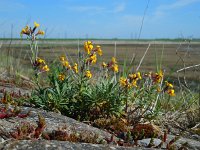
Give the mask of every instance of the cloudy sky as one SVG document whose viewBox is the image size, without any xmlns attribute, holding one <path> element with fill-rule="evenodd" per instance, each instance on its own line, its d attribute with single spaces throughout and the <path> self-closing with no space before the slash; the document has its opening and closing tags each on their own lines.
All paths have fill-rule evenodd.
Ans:
<svg viewBox="0 0 200 150">
<path fill-rule="evenodd" d="M 46 30 L 46 38 L 122 38 L 176 38 L 185 37 L 200 38 L 200 0 L 0 0 L 0 37 L 11 37 L 11 31 L 13 31 L 13 37 L 19 37 L 19 35 L 21 28 L 28 24 L 33 25 L 34 20 L 42 25 L 40 28 Z"/>
</svg>

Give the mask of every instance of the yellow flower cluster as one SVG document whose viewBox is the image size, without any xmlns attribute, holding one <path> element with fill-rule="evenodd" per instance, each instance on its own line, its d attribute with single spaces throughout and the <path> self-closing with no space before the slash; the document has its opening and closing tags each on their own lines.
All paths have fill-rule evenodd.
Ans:
<svg viewBox="0 0 200 150">
<path fill-rule="evenodd" d="M 86 41 L 84 44 L 84 48 L 86 53 L 89 55 L 92 53 L 96 52 L 101 56 L 102 55 L 102 51 L 101 46 L 97 45 L 96 48 L 94 48 L 93 43 L 90 41 Z"/>
<path fill-rule="evenodd" d="M 93 45 L 91 41 L 88 41 L 84 43 L 84 48 L 88 55 L 89 54 L 90 54 L 93 48 Z"/>
<path fill-rule="evenodd" d="M 102 63 L 102 67 L 105 68 L 110 69 L 117 73 L 119 70 L 119 68 L 115 57 L 112 57 L 111 61 L 110 62 L 106 64 L 105 62 Z"/>
<path fill-rule="evenodd" d="M 173 88 L 173 85 L 167 81 L 165 81 L 166 85 L 166 87 L 171 88 Z"/>
<path fill-rule="evenodd" d="M 117 64 L 113 64 L 111 68 L 112 68 L 113 71 L 117 73 L 118 71 L 118 65 Z"/>
<path fill-rule="evenodd" d="M 167 81 L 165 81 L 165 86 L 163 90 L 159 87 L 157 88 L 157 92 L 166 92 L 171 96 L 175 96 L 175 90 L 172 88 L 174 88 L 173 84 L 172 84 Z"/>
<path fill-rule="evenodd" d="M 22 29 L 20 33 L 21 37 L 23 34 L 30 35 L 31 31 L 28 25 Z"/>
<path fill-rule="evenodd" d="M 131 85 L 128 80 L 127 78 L 121 77 L 120 78 L 119 83 L 120 81 L 120 86 L 127 88 L 130 88 L 131 86 Z"/>
<path fill-rule="evenodd" d="M 76 62 L 72 68 L 75 73 L 78 73 L 78 64 Z"/>
<path fill-rule="evenodd" d="M 71 65 L 69 63 L 65 58 L 65 56 L 60 56 L 60 60 L 63 66 L 67 68 L 66 69 L 70 70 L 71 69 Z"/>
<path fill-rule="evenodd" d="M 88 59 L 87 57 L 86 63 L 89 64 L 87 63 L 91 64 L 95 64 L 97 61 L 97 57 L 95 53 L 93 53 L 93 55 L 92 53 Z"/>
<path fill-rule="evenodd" d="M 159 72 L 154 74 L 152 73 L 151 72 L 151 77 L 154 83 L 160 83 L 161 82 L 163 78 L 163 73 L 161 69 Z"/>
<path fill-rule="evenodd" d="M 137 81 L 142 79 L 141 74 L 140 72 L 136 72 L 138 73 L 129 74 L 128 78 L 121 77 L 119 81 L 120 85 L 125 88 L 137 87 Z"/>
<path fill-rule="evenodd" d="M 96 47 L 95 49 L 93 45 L 94 44 L 90 41 L 87 41 L 84 43 L 84 47 L 85 51 L 89 56 L 90 57 L 86 59 L 86 63 L 89 64 L 95 64 L 97 61 L 97 57 L 96 53 L 100 56 L 102 56 L 102 52 L 103 53 L 101 48 L 98 44 Z"/>
<path fill-rule="evenodd" d="M 37 34 L 36 32 L 36 36 L 39 35 L 44 35 L 45 33 L 45 32 L 41 30 L 38 30 Z"/>
<path fill-rule="evenodd" d="M 36 27 L 36 28 L 40 26 L 41 25 L 36 22 L 34 22 L 34 27 Z"/>
<path fill-rule="evenodd" d="M 38 57 L 36 60 L 36 63 L 39 67 L 39 65 L 44 64 L 45 66 L 46 63 L 44 62 L 46 61 Z"/>
<path fill-rule="evenodd" d="M 58 76 L 58 80 L 63 81 L 64 81 L 65 77 L 66 76 L 62 73 L 61 72 Z"/>
<path fill-rule="evenodd" d="M 84 44 L 84 48 L 88 55 L 87 56 L 89 55 L 89 57 L 85 59 L 84 63 L 89 64 L 95 64 L 97 61 L 97 54 L 101 56 L 102 55 L 102 51 L 100 46 L 98 44 L 95 49 L 91 41 L 86 41 Z M 72 69 L 74 73 L 78 73 L 79 72 L 78 65 L 79 64 L 75 63 L 74 64 L 72 67 L 69 62 L 63 54 L 59 59 L 60 59 L 61 64 L 68 70 Z M 86 70 L 85 73 L 84 77 L 89 78 L 89 79 L 92 78 L 92 72 L 91 74 L 90 70 Z M 65 75 L 62 73 L 58 75 L 58 79 L 61 81 L 63 81 L 65 79 Z M 37 24 L 34 25 L 37 26 Z M 117 69 L 118 71 L 118 68 Z"/>
<path fill-rule="evenodd" d="M 65 56 L 63 55 L 64 56 L 60 56 L 60 60 L 61 62 L 65 61 Z"/>
<path fill-rule="evenodd" d="M 96 47 L 96 48 L 95 52 L 96 50 L 100 57 L 101 56 L 102 56 L 103 53 L 101 48 L 98 44 Z"/>
<path fill-rule="evenodd" d="M 171 96 L 175 96 L 175 92 L 174 89 L 170 89 L 166 92 Z"/>
<path fill-rule="evenodd" d="M 46 65 L 42 67 L 41 70 L 43 72 L 48 72 L 50 70 L 48 66 Z"/>
<path fill-rule="evenodd" d="M 174 88 L 172 84 L 167 81 L 165 81 L 166 85 L 165 89 L 163 90 L 168 92 L 167 93 L 171 96 L 175 96 L 175 90 L 172 88 Z"/>
<path fill-rule="evenodd" d="M 136 80 L 136 81 L 140 79 L 141 80 L 142 79 L 141 74 L 140 72 L 136 72 L 138 73 L 129 74 L 129 78 L 132 80 Z"/>
<path fill-rule="evenodd" d="M 31 36 L 32 39 L 36 39 L 34 37 L 38 35 L 44 35 L 45 33 L 45 32 L 41 30 L 37 30 L 39 31 L 35 34 L 34 34 L 36 29 L 41 25 L 36 22 L 34 22 L 34 26 L 33 29 L 30 27 L 28 25 L 23 28 L 20 33 L 21 36 L 24 34 L 28 36 Z"/>
<path fill-rule="evenodd" d="M 71 67 L 71 66 L 68 60 L 67 61 L 64 55 L 62 56 L 60 56 L 60 61 L 64 67 L 68 70 L 72 69 L 75 73 L 78 73 L 78 64 L 77 63 L 73 64 L 75 65 Z"/>
<path fill-rule="evenodd" d="M 112 57 L 111 61 L 112 62 L 110 63 L 117 64 L 116 58 L 114 57 Z"/>
<path fill-rule="evenodd" d="M 90 78 L 88 79 L 92 78 L 92 74 L 88 69 L 85 73 L 85 77 Z"/>
<path fill-rule="evenodd" d="M 39 68 L 40 71 L 42 72 L 46 72 L 50 70 L 48 66 L 46 65 L 45 60 L 42 59 L 38 57 L 33 64 L 34 67 Z"/>
</svg>

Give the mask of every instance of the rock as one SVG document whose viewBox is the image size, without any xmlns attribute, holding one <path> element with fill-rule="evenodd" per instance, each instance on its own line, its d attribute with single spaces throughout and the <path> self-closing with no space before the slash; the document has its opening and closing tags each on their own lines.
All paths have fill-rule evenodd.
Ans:
<svg viewBox="0 0 200 150">
<path fill-rule="evenodd" d="M 21 94 L 24 95 L 30 95 L 31 93 L 29 89 L 24 89 L 16 87 L 17 86 L 10 85 L 4 86 L 6 85 L 0 85 L 0 91 L 1 89 L 0 94 L 0 98 L 3 97 L 3 93 L 2 92 L 3 90 L 9 93 L 15 92 L 13 93 L 19 93 L 19 90 Z"/>
<path fill-rule="evenodd" d="M 181 137 L 176 141 L 175 141 L 173 145 L 175 146 L 175 149 L 179 149 L 181 147 L 188 148 L 186 149 L 193 150 L 199 150 L 200 148 L 200 141 L 198 141 L 186 138 Z M 152 139 L 148 138 L 146 139 L 138 140 L 138 144 L 141 146 L 146 147 L 148 146 L 151 140 Z M 168 135 L 167 141 L 166 142 L 162 144 L 161 148 L 164 149 L 166 149 L 167 145 L 171 140 L 175 138 L 175 136 L 173 135 Z M 159 145 L 162 141 L 159 139 L 154 138 L 153 141 L 153 147 L 155 147 Z"/>
<path fill-rule="evenodd" d="M 101 138 L 111 137 L 111 134 L 108 133 L 99 129 L 77 121 L 68 117 L 52 112 L 48 112 L 44 110 L 37 109 L 28 107 L 21 107 L 22 113 L 26 113 L 29 111 L 31 111 L 30 115 L 28 117 L 24 118 L 13 117 L 5 119 L 0 119 L 0 129 L 6 132 L 9 132 L 22 122 L 28 122 L 36 126 L 36 124 L 38 121 L 38 113 L 39 113 L 44 117 L 46 122 L 46 126 L 45 130 L 46 132 L 50 132 L 54 130 L 62 129 L 68 131 L 76 131 L 77 133 L 86 132 L 92 132 L 98 134 Z M 3 129 L 1 128 L 4 127 Z"/>
<path fill-rule="evenodd" d="M 147 138 L 147 139 L 138 140 L 138 144 L 141 146 L 147 147 L 149 144 L 151 140 L 151 138 Z M 157 138 L 153 139 L 153 143 L 152 143 L 155 147 L 159 145 L 162 141 L 159 139 L 155 139 Z"/>
<path fill-rule="evenodd" d="M 146 150 L 145 146 L 149 145 L 151 139 L 150 138 L 138 140 L 138 144 L 143 147 L 122 147 L 115 145 L 110 144 L 110 145 L 95 144 L 87 143 L 74 143 L 67 141 L 50 140 L 46 140 L 43 138 L 27 140 L 14 140 L 7 136 L 14 129 L 22 123 L 27 122 L 33 125 L 37 126 L 38 118 L 38 112 L 45 118 L 46 124 L 45 132 L 51 132 L 60 129 L 69 133 L 72 132 L 76 132 L 77 134 L 81 134 L 94 133 L 98 135 L 100 139 L 110 138 L 112 135 L 107 132 L 91 126 L 77 121 L 68 117 L 52 112 L 48 112 L 43 110 L 29 107 L 21 107 L 22 113 L 26 113 L 31 110 L 30 116 L 24 118 L 12 117 L 4 119 L 0 119 L 0 149 L 12 150 L 14 149 L 19 150 L 23 150 L 34 149 L 32 150 L 41 149 L 45 149 L 49 150 L 54 149 L 82 149 L 93 150 L 104 149 L 123 150 L 128 149 L 133 150 L 137 149 Z M 195 150 L 200 149 L 200 141 L 190 139 L 182 137 L 175 142 L 175 146 L 179 148 L 184 145 L 186 147 L 191 150 Z M 168 135 L 167 142 L 163 144 L 162 148 L 166 148 L 167 143 L 172 140 L 176 136 Z M 155 138 L 152 144 L 156 146 L 160 144 L 161 140 Z M 0 104 L 0 107 L 3 107 L 5 105 Z M 118 140 L 117 137 L 113 138 Z M 156 148 L 151 148 L 154 149 Z"/>
<path fill-rule="evenodd" d="M 185 147 L 186 147 L 190 150 L 200 150 L 200 141 L 195 140 L 181 137 L 175 142 L 175 144 L 177 147 L 181 147 L 181 146 L 185 145 Z M 168 135 L 167 142 L 171 141 L 175 136 L 173 135 Z"/>
<path fill-rule="evenodd" d="M 200 136 L 196 134 L 191 136 L 194 138 L 192 139 L 195 139 L 199 141 L 200 141 Z"/>
<path fill-rule="evenodd" d="M 8 150 L 10 149 L 23 150 L 34 149 L 32 150 L 41 149 L 45 149 L 49 150 L 54 149 L 82 149 L 93 150 L 104 149 L 123 150 L 128 149 L 133 150 L 137 149 L 145 150 L 151 139 L 150 138 L 138 140 L 138 144 L 143 147 L 122 147 L 115 145 L 104 145 L 100 144 L 82 143 L 73 143 L 68 141 L 46 140 L 42 138 L 37 139 L 25 140 L 17 140 L 6 138 L 6 134 L 2 134 L 1 132 L 8 133 L 14 129 L 22 122 L 28 122 L 34 125 L 37 125 L 38 117 L 38 112 L 44 117 L 46 121 L 46 125 L 45 132 L 51 132 L 55 130 L 61 129 L 69 132 L 74 131 L 77 133 L 84 133 L 86 134 L 90 132 L 98 134 L 100 138 L 104 139 L 105 138 L 110 138 L 112 134 L 99 129 L 77 121 L 68 117 L 52 112 L 48 112 L 43 110 L 27 107 L 21 107 L 23 114 L 31 110 L 31 114 L 25 118 L 11 117 L 13 118 L 0 119 L 0 149 L 4 149 Z M 183 145 L 189 149 L 193 150 L 200 149 L 200 142 L 195 140 L 185 138 L 181 138 L 175 142 L 176 147 L 180 148 Z M 167 142 L 163 144 L 162 148 L 165 147 L 168 142 L 175 137 L 171 135 L 168 135 Z M 160 139 L 153 139 L 154 146 L 159 145 L 161 141 Z M 117 139 L 116 137 L 113 138 Z"/>
<path fill-rule="evenodd" d="M 1 137 L 0 138 L 0 144 L 4 142 L 6 141 Z"/>
<path fill-rule="evenodd" d="M 3 144 L 0 144 L 0 149 L 3 150 L 14 150 L 12 149 L 19 150 L 56 150 L 54 149 L 61 150 L 67 150 L 65 149 L 74 150 L 154 150 L 152 149 L 143 148 L 137 147 L 138 148 L 124 147 L 108 145 L 97 144 L 81 143 L 74 143 L 66 141 L 53 141 L 39 140 L 35 140 L 29 141 L 31 140 L 19 140 L 21 141 L 14 140 L 10 140 Z"/>
</svg>

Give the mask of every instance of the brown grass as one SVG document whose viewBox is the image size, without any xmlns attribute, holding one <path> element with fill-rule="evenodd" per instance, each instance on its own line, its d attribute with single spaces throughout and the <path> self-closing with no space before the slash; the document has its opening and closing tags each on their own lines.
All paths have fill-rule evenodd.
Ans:
<svg viewBox="0 0 200 150">
<path fill-rule="evenodd" d="M 190 43 L 186 42 L 182 43 L 174 42 L 169 43 L 167 42 L 151 42 L 151 46 L 146 55 L 140 67 L 140 71 L 146 71 L 144 72 L 152 71 L 156 71 L 157 66 L 161 64 L 162 68 L 166 71 L 167 74 L 173 77 L 177 77 L 176 70 L 189 66 L 200 64 L 200 43 Z M 66 54 L 70 60 L 76 61 L 78 54 L 78 41 L 74 40 L 75 41 L 43 41 L 39 43 L 39 56 L 49 61 L 53 61 L 54 59 L 58 57 L 62 54 Z M 129 67 L 132 59 L 134 60 L 131 66 L 133 70 L 136 69 L 138 65 L 148 46 L 149 42 L 141 42 L 121 41 L 117 41 L 116 48 L 116 55 L 118 62 L 122 69 L 125 59 L 127 64 Z M 14 44 L 9 45 L 4 42 L 1 48 L 1 52 L 6 54 L 8 47 L 11 51 L 11 55 L 16 58 L 22 57 L 21 64 L 26 65 L 30 64 L 29 59 L 30 52 L 28 44 L 21 42 L 13 42 Z M 94 41 L 95 44 L 100 44 L 103 51 L 103 55 L 100 61 L 109 61 L 114 54 L 115 48 L 115 41 Z M 195 67 L 181 72 L 179 74 L 180 77 L 186 76 L 188 79 L 199 80 L 200 76 L 200 67 Z M 83 46 L 83 41 L 80 41 L 81 44 L 79 46 L 82 53 L 84 53 Z"/>
</svg>

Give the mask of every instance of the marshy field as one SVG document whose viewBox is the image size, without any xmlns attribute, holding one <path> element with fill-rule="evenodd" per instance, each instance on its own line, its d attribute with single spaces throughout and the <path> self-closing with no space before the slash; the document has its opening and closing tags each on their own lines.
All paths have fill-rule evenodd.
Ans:
<svg viewBox="0 0 200 150">
<path fill-rule="evenodd" d="M 117 58 L 119 66 L 119 70 L 122 71 L 125 64 L 128 67 L 133 71 L 135 70 L 141 61 L 140 71 L 143 72 L 157 71 L 160 68 L 164 69 L 167 76 L 171 78 L 172 81 L 177 82 L 178 78 L 187 80 L 186 82 L 194 88 L 198 87 L 200 78 L 200 41 L 181 40 L 175 41 L 177 40 L 118 40 L 92 40 L 95 45 L 101 45 L 103 52 L 103 56 L 99 57 L 100 61 L 108 61 L 111 57 L 115 56 Z M 38 55 L 42 58 L 49 62 L 59 58 L 62 55 L 66 55 L 70 61 L 76 61 L 79 56 L 84 53 L 83 43 L 87 40 L 69 39 L 70 40 L 54 39 L 48 40 L 43 39 L 38 41 Z M 27 74 L 30 68 L 31 63 L 30 62 L 31 53 L 30 49 L 29 42 L 25 40 L 14 40 L 9 39 L 5 40 L 0 40 L 1 47 L 0 58 L 5 61 L 0 64 L 9 66 L 13 69 L 17 69 L 22 68 L 21 71 Z M 141 62 L 142 57 L 145 58 Z M 4 56 L 8 56 L 7 58 Z"/>
</svg>

